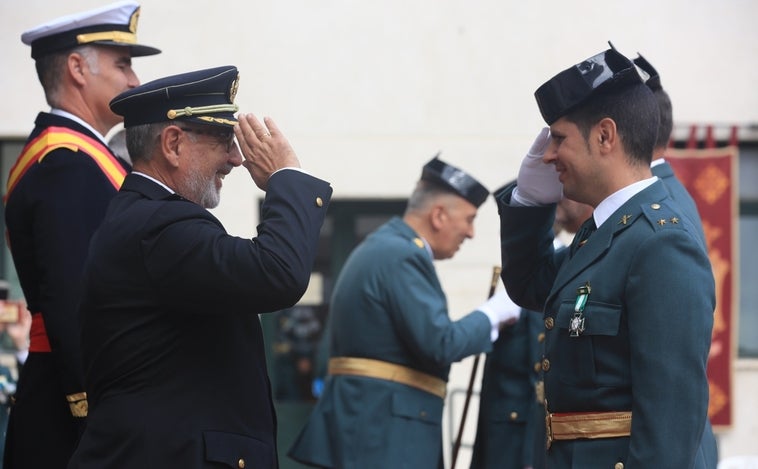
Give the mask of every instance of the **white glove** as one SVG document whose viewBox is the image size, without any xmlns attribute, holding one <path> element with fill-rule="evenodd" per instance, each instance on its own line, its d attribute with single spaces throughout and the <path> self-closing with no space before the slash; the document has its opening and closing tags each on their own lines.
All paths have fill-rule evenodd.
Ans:
<svg viewBox="0 0 758 469">
<path fill-rule="evenodd" d="M 489 317 L 492 327 L 497 329 L 500 324 L 513 324 L 519 319 L 521 312 L 521 308 L 512 301 L 505 290 L 500 290 L 478 308 L 476 309 L 483 312 Z"/>
<path fill-rule="evenodd" d="M 537 136 L 522 162 L 517 179 L 517 186 L 512 193 L 511 199 L 518 205 L 534 206 L 541 205 L 546 205 L 560 201 L 562 197 L 562 185 L 559 179 L 559 174 L 555 169 L 554 165 L 543 163 L 542 159 L 550 140 L 549 128 L 544 127 Z"/>
</svg>

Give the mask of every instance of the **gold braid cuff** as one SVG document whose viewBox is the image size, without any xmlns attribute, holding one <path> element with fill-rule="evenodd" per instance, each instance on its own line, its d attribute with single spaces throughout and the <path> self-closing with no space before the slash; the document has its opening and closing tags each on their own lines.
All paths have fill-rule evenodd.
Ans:
<svg viewBox="0 0 758 469">
<path fill-rule="evenodd" d="M 87 396 L 86 392 L 81 392 L 79 393 L 71 394 L 66 396 L 71 412 L 74 417 L 82 418 L 87 417 L 88 411 L 88 407 Z"/>
</svg>

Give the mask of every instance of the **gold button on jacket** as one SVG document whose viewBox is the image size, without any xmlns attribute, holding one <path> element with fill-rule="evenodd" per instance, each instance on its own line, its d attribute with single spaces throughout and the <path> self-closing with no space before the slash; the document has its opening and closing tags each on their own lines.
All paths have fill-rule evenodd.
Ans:
<svg viewBox="0 0 758 469">
<path fill-rule="evenodd" d="M 554 323 L 554 319 L 555 318 L 549 317 L 545 319 L 545 325 L 546 329 L 550 330 L 553 329 L 555 322 Z"/>
</svg>

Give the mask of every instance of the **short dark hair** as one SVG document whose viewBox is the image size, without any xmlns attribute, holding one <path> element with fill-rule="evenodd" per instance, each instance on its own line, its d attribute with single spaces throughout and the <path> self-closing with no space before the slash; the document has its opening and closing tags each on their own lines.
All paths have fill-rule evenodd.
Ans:
<svg viewBox="0 0 758 469">
<path fill-rule="evenodd" d="M 64 51 L 41 57 L 35 61 L 35 66 L 38 78 L 44 91 L 47 103 L 52 107 L 56 107 L 56 93 L 58 89 L 59 79 L 71 51 Z"/>
<path fill-rule="evenodd" d="M 653 92 L 658 103 L 660 119 L 659 121 L 658 134 L 655 148 L 665 148 L 670 140 L 673 128 L 673 117 L 672 104 L 669 95 L 662 88 L 658 88 Z"/>
<path fill-rule="evenodd" d="M 52 107 L 58 107 L 60 104 L 59 88 L 60 90 L 60 78 L 65 72 L 69 56 L 74 53 L 82 55 L 88 63 L 90 67 L 97 66 L 97 57 L 98 51 L 96 47 L 89 45 L 85 45 L 74 48 L 48 54 L 37 58 L 35 62 L 35 67 L 38 78 L 43 88 L 47 103 Z"/>
<path fill-rule="evenodd" d="M 133 163 L 140 161 L 149 161 L 152 157 L 155 146 L 159 144 L 159 139 L 157 138 L 166 127 L 173 125 L 169 122 L 162 122 L 160 123 L 145 124 L 132 127 L 126 129 L 126 146 L 130 157 Z"/>
<path fill-rule="evenodd" d="M 653 94 L 646 85 L 639 83 L 594 94 L 578 108 L 565 116 L 567 120 L 577 125 L 587 141 L 591 128 L 602 119 L 611 118 L 615 123 L 624 149 L 633 164 L 650 165 L 654 146 L 658 135 L 659 115 L 658 105 Z"/>
</svg>

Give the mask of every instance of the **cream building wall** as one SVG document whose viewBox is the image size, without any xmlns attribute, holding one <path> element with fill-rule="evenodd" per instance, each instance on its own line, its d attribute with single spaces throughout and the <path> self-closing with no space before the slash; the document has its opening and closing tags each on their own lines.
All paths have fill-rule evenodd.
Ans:
<svg viewBox="0 0 758 469">
<path fill-rule="evenodd" d="M 140 42 L 162 48 L 162 55 L 135 59 L 133 65 L 143 82 L 171 74 L 226 64 L 238 65 L 242 76 L 237 101 L 243 111 L 272 116 L 292 142 L 305 169 L 332 182 L 335 197 L 407 197 L 425 161 L 441 150 L 443 159 L 467 169 L 491 189 L 515 177 L 522 156 L 543 124 L 533 98 L 534 89 L 558 72 L 606 48 L 608 39 L 623 53 L 633 56 L 639 51 L 656 66 L 673 101 L 676 122 L 758 123 L 758 3 L 754 0 L 652 0 L 622 1 L 386 0 L 379 1 L 311 0 L 254 1 L 143 0 L 139 29 Z M 22 31 L 54 17 L 107 4 L 97 0 L 0 0 L 0 43 L 2 50 L 0 137 L 25 137 L 37 112 L 46 108 L 28 48 L 19 41 Z M 437 264 L 453 317 L 465 314 L 484 300 L 492 266 L 499 263 L 498 223 L 495 205 L 490 199 L 479 212 L 476 239 L 465 244 L 455 259 Z M 721 457 L 758 452 L 754 444 L 758 407 L 749 390 L 758 385 L 758 369 L 752 362 L 737 363 L 735 426 L 720 436 Z M 221 206 L 214 211 L 232 234 L 254 235 L 260 193 L 242 168 L 226 177 Z M 451 386 L 465 388 L 473 358 L 452 367 Z M 463 452 L 459 467 L 467 467 L 467 453 Z M 469 422 L 475 421 L 475 407 L 469 413 Z M 447 420 L 443 428 L 447 439 L 449 424 Z"/>
</svg>

